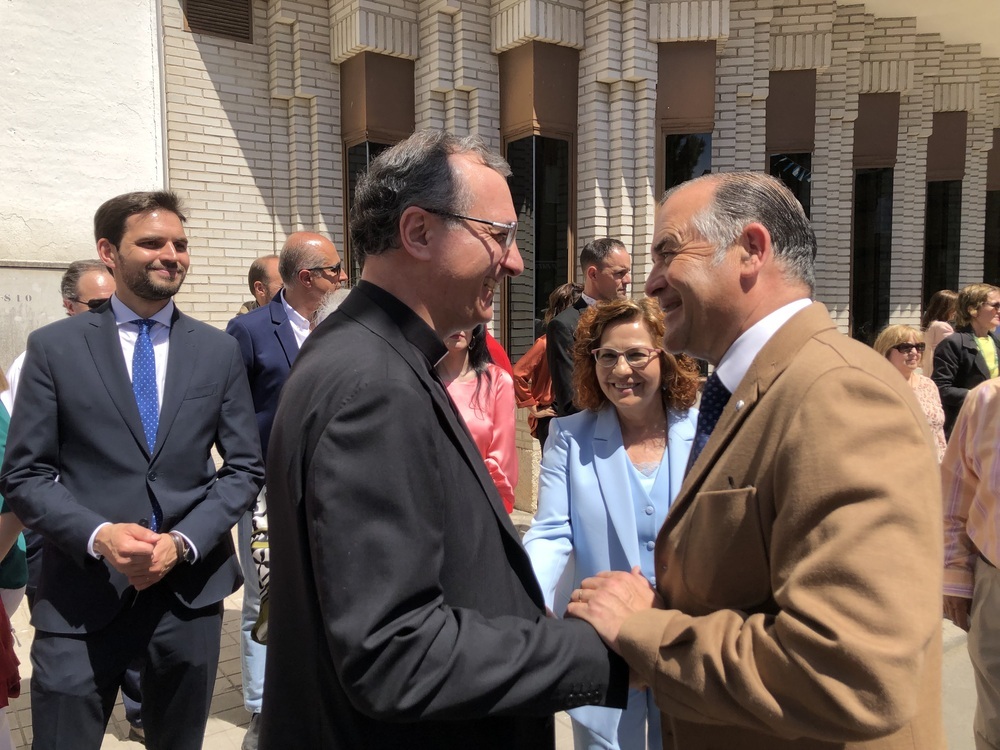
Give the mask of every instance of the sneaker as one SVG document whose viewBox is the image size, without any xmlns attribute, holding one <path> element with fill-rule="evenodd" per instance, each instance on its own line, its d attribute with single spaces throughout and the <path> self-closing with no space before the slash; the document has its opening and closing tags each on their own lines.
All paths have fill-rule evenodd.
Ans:
<svg viewBox="0 0 1000 750">
<path fill-rule="evenodd" d="M 144 745 L 145 745 L 145 736 L 143 727 L 139 725 L 129 724 L 128 740 Z"/>
<path fill-rule="evenodd" d="M 259 726 L 260 713 L 258 712 L 252 714 L 248 727 L 241 746 L 241 750 L 257 750 L 258 746 Z"/>
</svg>

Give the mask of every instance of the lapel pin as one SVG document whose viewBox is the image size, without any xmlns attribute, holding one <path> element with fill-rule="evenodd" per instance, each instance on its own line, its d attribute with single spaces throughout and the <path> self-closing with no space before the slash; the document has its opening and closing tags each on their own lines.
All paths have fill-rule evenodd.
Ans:
<svg viewBox="0 0 1000 750">
<path fill-rule="evenodd" d="M 739 400 L 735 403 L 734 407 L 736 412 L 738 412 L 744 407 L 745 403 L 743 400 Z"/>
</svg>

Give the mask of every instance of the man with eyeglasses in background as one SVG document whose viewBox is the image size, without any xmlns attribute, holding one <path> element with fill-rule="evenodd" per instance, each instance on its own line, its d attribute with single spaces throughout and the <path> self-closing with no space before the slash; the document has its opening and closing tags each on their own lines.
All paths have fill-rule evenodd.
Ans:
<svg viewBox="0 0 1000 750">
<path fill-rule="evenodd" d="M 351 219 L 352 250 L 364 257 L 362 277 L 348 297 L 309 337 L 286 383 L 273 425 L 268 462 L 271 597 L 267 665 L 260 740 L 262 750 L 290 748 L 452 750 L 537 750 L 554 747 L 554 711 L 591 703 L 625 704 L 627 671 L 586 624 L 546 617 L 543 597 L 527 556 L 476 445 L 433 369 L 446 352 L 444 338 L 492 319 L 495 289 L 524 270 L 515 242 L 517 215 L 506 180 L 510 167 L 476 137 L 461 139 L 439 131 L 422 131 L 389 149 L 373 160 L 357 188 Z"/>
<path fill-rule="evenodd" d="M 546 353 L 552 382 L 556 415 L 561 417 L 578 412 L 573 403 L 573 347 L 576 328 L 582 311 L 599 301 L 607 301 L 628 296 L 628 287 L 631 281 L 631 257 L 621 240 L 611 238 L 601 238 L 586 244 L 580 253 L 580 265 L 584 274 L 583 293 L 575 304 L 567 308 L 549 322 L 546 331 L 547 338 Z"/>
<path fill-rule="evenodd" d="M 115 290 L 115 280 L 101 260 L 87 259 L 72 262 L 62 276 L 60 287 L 63 306 L 70 317 L 89 310 L 98 308 L 106 302 Z M 16 392 L 26 351 L 15 358 L 6 374 L 9 385 L 9 390 L 0 395 L 4 404 L 10 413 Z"/>
<path fill-rule="evenodd" d="M 347 282 L 347 275 L 334 243 L 322 235 L 310 232 L 296 232 L 288 237 L 278 257 L 278 271 L 284 286 L 267 304 L 231 320 L 225 330 L 238 341 L 250 384 L 263 456 L 266 461 L 269 438 L 279 395 L 300 348 L 310 333 L 313 318 L 324 297 Z M 255 509 L 247 512 L 238 524 L 239 555 L 245 578 L 241 622 L 241 660 L 244 703 L 251 717 L 241 750 L 256 750 L 263 690 L 266 646 L 253 638 L 253 629 L 260 616 L 261 600 L 261 584 L 252 556 L 251 544 L 255 517 L 258 527 L 266 524 L 266 490 L 262 490 Z"/>
</svg>

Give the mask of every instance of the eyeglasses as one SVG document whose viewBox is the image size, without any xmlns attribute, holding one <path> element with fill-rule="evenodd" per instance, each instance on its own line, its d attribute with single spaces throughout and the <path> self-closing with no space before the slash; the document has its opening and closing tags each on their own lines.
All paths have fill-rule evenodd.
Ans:
<svg viewBox="0 0 1000 750">
<path fill-rule="evenodd" d="M 1000 302 L 989 303 L 983 303 L 983 307 L 989 307 L 996 311 L 1000 311 Z"/>
<path fill-rule="evenodd" d="M 311 272 L 319 272 L 328 271 L 335 276 L 339 276 L 342 268 L 342 262 L 338 262 L 336 265 L 315 267 L 305 269 Z"/>
<path fill-rule="evenodd" d="M 87 301 L 84 301 L 76 297 L 71 297 L 70 300 L 79 304 L 86 305 L 89 309 L 94 310 L 100 307 L 107 302 L 109 298 L 93 298 Z"/>
<path fill-rule="evenodd" d="M 891 348 L 904 355 L 909 353 L 914 349 L 919 353 L 923 353 L 926 348 L 926 343 L 901 343 Z"/>
<path fill-rule="evenodd" d="M 506 223 L 482 219 L 461 215 L 438 209 L 424 208 L 428 213 L 485 224 L 504 231 L 504 234 L 495 236 L 498 241 L 506 252 L 510 250 L 514 243 L 516 238 L 517 221 Z"/>
<path fill-rule="evenodd" d="M 644 347 L 633 347 L 623 351 L 608 347 L 600 347 L 591 351 L 598 366 L 607 369 L 616 367 L 620 359 L 624 357 L 626 364 L 633 369 L 644 369 L 662 350 L 658 348 Z"/>
</svg>

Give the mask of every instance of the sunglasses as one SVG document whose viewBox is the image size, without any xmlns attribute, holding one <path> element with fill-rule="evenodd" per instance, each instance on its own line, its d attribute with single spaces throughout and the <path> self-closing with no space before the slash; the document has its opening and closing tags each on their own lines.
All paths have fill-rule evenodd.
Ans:
<svg viewBox="0 0 1000 750">
<path fill-rule="evenodd" d="M 983 303 L 983 306 L 991 308 L 995 311 L 1000 311 L 1000 302 L 995 302 L 993 303 Z"/>
<path fill-rule="evenodd" d="M 338 262 L 336 265 L 315 267 L 305 269 L 311 272 L 319 272 L 328 271 L 335 276 L 339 276 L 342 268 L 342 262 Z"/>
<path fill-rule="evenodd" d="M 74 302 L 85 305 L 91 310 L 96 310 L 108 301 L 109 298 L 95 298 L 85 301 L 75 297 L 69 299 Z"/>
<path fill-rule="evenodd" d="M 923 353 L 926 348 L 926 343 L 901 343 L 891 348 L 903 354 L 908 354 L 914 349 L 919 353 Z"/>
</svg>

